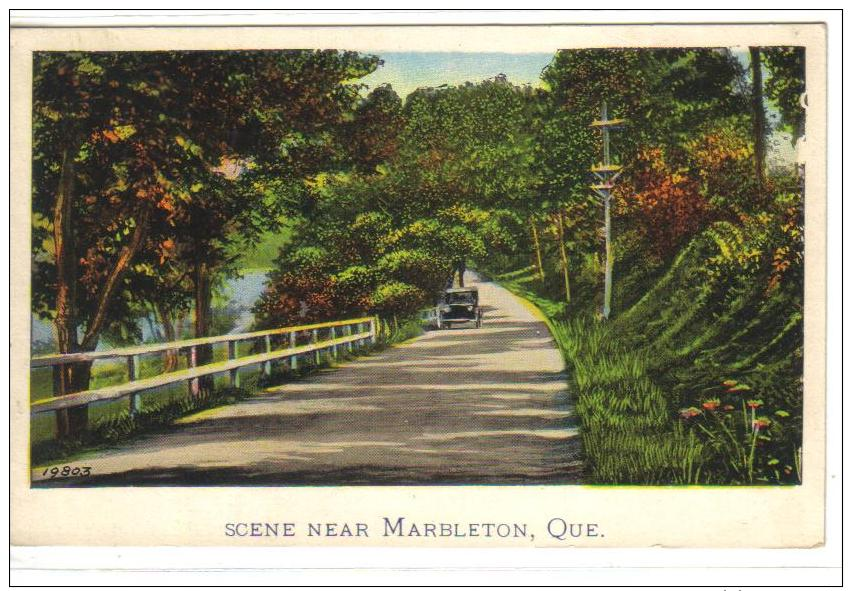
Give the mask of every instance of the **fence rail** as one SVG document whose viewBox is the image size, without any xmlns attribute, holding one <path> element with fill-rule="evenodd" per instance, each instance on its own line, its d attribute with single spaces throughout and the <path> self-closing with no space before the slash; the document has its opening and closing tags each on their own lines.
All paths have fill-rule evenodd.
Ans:
<svg viewBox="0 0 852 591">
<path fill-rule="evenodd" d="M 373 317 L 362 318 L 267 330 L 257 332 L 210 337 L 101 351 L 42 356 L 31 358 L 30 368 L 54 367 L 74 363 L 120 358 L 127 359 L 128 382 L 39 400 L 31 403 L 31 414 L 47 412 L 88 405 L 93 402 L 119 399 L 130 395 L 130 412 L 134 413 L 141 409 L 138 392 L 186 381 L 190 383 L 190 388 L 197 388 L 198 378 L 228 372 L 232 386 L 239 386 L 239 369 L 251 365 L 262 365 L 265 374 L 270 375 L 272 361 L 291 359 L 291 368 L 296 369 L 299 356 L 313 353 L 318 364 L 322 351 L 328 350 L 337 357 L 338 347 L 345 346 L 350 350 L 366 341 L 376 342 L 376 323 Z M 138 378 L 138 356 L 178 350 L 189 350 L 189 368 L 142 379 Z M 228 344 L 228 360 L 196 365 L 198 346 Z M 264 340 L 265 352 L 242 356 L 237 356 L 237 342 Z M 272 336 L 290 335 L 285 348 L 272 349 Z M 300 332 L 310 334 L 310 343 L 297 345 L 297 336 Z M 319 331 L 329 329 L 327 337 L 320 341 Z"/>
</svg>

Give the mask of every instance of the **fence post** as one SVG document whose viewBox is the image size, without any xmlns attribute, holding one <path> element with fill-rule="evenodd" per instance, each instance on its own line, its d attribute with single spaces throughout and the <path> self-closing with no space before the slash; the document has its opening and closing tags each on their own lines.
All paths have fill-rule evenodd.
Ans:
<svg viewBox="0 0 852 591">
<path fill-rule="evenodd" d="M 141 399 L 141 395 L 138 391 L 130 394 L 129 399 L 129 411 L 131 417 L 135 416 L 142 410 Z M 128 375 L 129 381 L 133 382 L 138 379 L 138 369 L 137 358 L 134 354 L 127 357 Z"/>
<path fill-rule="evenodd" d="M 296 335 L 295 331 L 289 332 L 289 345 L 292 350 L 296 347 Z M 290 357 L 290 366 L 293 371 L 298 370 L 298 355 L 294 355 Z"/>
<path fill-rule="evenodd" d="M 271 350 L 271 336 L 266 334 L 265 339 L 265 352 L 270 354 Z M 263 368 L 264 373 L 267 377 L 271 375 L 271 368 L 272 364 L 271 361 L 266 361 Z"/>
<path fill-rule="evenodd" d="M 347 337 L 351 336 L 352 332 L 352 326 L 351 324 L 347 324 L 344 328 L 344 333 Z M 351 353 L 353 349 L 353 345 L 351 340 L 346 343 L 348 352 Z"/>
<path fill-rule="evenodd" d="M 333 344 L 331 348 L 333 358 L 337 360 L 338 354 L 337 344 Z M 330 339 L 333 341 L 336 337 L 336 331 L 335 327 L 331 327 L 330 330 Z"/>
<path fill-rule="evenodd" d="M 375 345 L 377 342 L 377 335 L 376 328 L 377 330 L 376 316 L 370 318 L 370 339 L 372 344 Z"/>
<path fill-rule="evenodd" d="M 229 370 L 230 382 L 231 387 L 236 388 L 240 388 L 239 368 L 234 368 Z M 234 360 L 237 356 L 237 341 L 231 340 L 228 343 L 228 360 Z"/>
<path fill-rule="evenodd" d="M 315 349 L 314 353 L 316 366 L 321 363 L 321 354 L 319 349 Z M 312 329 L 312 343 L 317 344 L 318 342 L 318 329 Z"/>
<path fill-rule="evenodd" d="M 189 394 L 194 397 L 199 396 L 200 392 L 199 378 L 194 378 L 189 381 Z M 188 355 L 188 366 L 191 368 L 197 367 L 197 347 L 193 346 L 189 348 Z"/>
</svg>

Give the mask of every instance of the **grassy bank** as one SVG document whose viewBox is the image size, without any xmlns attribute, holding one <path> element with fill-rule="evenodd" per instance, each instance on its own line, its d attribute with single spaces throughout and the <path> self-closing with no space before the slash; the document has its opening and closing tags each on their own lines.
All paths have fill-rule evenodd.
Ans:
<svg viewBox="0 0 852 591">
<path fill-rule="evenodd" d="M 587 465 L 588 483 L 628 484 L 763 484 L 800 482 L 802 330 L 801 295 L 794 281 L 767 289 L 767 269 L 743 264 L 734 257 L 719 259 L 727 244 L 740 240 L 745 251 L 751 247 L 736 228 L 721 224 L 695 238 L 631 305 L 619 311 L 608 321 L 554 299 L 531 267 L 493 277 L 513 292 L 535 303 L 549 318 L 552 331 L 568 365 L 571 390 L 576 393 L 576 406 Z M 632 269 L 624 268 L 622 275 L 629 278 Z"/>
</svg>

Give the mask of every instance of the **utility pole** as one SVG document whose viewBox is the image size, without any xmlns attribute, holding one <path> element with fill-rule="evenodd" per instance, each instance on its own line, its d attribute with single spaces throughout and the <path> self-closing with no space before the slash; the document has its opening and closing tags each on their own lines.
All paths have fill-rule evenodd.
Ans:
<svg viewBox="0 0 852 591">
<path fill-rule="evenodd" d="M 590 186 L 604 207 L 605 257 L 605 278 L 603 310 L 601 315 L 608 320 L 611 310 L 612 272 L 613 262 L 611 240 L 611 199 L 615 181 L 622 174 L 622 166 L 611 164 L 610 155 L 610 129 L 617 128 L 625 124 L 625 119 L 608 119 L 606 101 L 604 100 L 601 107 L 601 118 L 591 123 L 590 127 L 599 128 L 602 132 L 603 154 L 603 162 L 592 166 L 591 170 L 597 178 L 598 182 Z"/>
</svg>

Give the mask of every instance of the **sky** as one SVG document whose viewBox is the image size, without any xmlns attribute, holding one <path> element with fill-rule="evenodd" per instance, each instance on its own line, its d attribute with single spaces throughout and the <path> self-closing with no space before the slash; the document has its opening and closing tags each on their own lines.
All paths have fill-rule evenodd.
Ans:
<svg viewBox="0 0 852 591">
<path fill-rule="evenodd" d="M 520 85 L 527 84 L 538 86 L 540 79 L 541 70 L 552 60 L 553 53 L 510 53 L 412 52 L 399 53 L 391 52 L 376 52 L 385 63 L 374 72 L 359 81 L 368 85 L 371 89 L 388 82 L 402 99 L 419 87 L 436 87 L 443 84 L 456 85 L 469 81 L 478 82 L 504 73 L 510 82 Z"/>
</svg>

